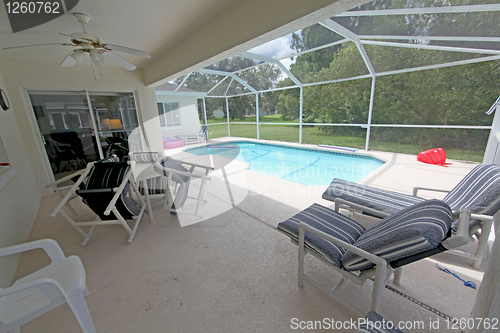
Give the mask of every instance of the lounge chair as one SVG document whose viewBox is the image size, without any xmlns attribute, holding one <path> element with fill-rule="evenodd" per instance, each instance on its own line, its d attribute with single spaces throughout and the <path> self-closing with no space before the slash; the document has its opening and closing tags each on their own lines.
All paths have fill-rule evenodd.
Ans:
<svg viewBox="0 0 500 333">
<path fill-rule="evenodd" d="M 96 333 L 95 329 L 84 297 L 89 295 L 86 283 L 85 270 L 79 257 L 75 256 L 66 257 L 56 241 L 49 239 L 44 239 L 3 248 L 0 248 L 0 257 L 20 253 L 34 249 L 44 249 L 52 263 L 18 280 L 10 287 L 0 290 L 0 333 L 13 332 L 21 332 L 20 326 L 63 304 L 67 303 L 77 319 L 84 333 Z"/>
<path fill-rule="evenodd" d="M 175 136 L 175 137 L 184 141 L 184 144 L 187 144 L 191 142 L 201 143 L 203 140 L 208 141 L 208 126 L 206 125 L 201 125 L 200 131 L 198 133 L 190 135 L 179 135 Z"/>
<path fill-rule="evenodd" d="M 457 231 L 452 234 L 451 229 L 453 214 L 449 205 L 439 199 L 426 200 L 404 209 L 379 221 L 367 229 L 353 220 L 326 207 L 315 204 L 278 225 L 277 229 L 290 237 L 293 243 L 299 246 L 298 284 L 303 287 L 303 280 L 306 280 L 361 317 L 365 314 L 338 296 L 338 292 L 348 279 L 361 286 L 369 278 L 374 277 L 371 307 L 371 311 L 378 311 L 383 290 L 392 273 L 394 273 L 394 282 L 399 283 L 401 267 L 415 261 L 468 243 L 469 239 L 468 231 L 470 219 L 493 220 L 490 216 L 470 214 L 468 210 L 462 210 L 454 217 L 458 219 Z M 304 258 L 306 253 L 311 254 L 343 276 L 342 280 L 331 290 L 312 279 L 304 273 Z"/>
<path fill-rule="evenodd" d="M 89 163 L 86 168 L 75 174 L 63 178 L 46 186 L 51 187 L 61 194 L 57 185 L 79 176 L 76 181 L 63 198 L 50 216 L 54 217 L 59 213 L 79 232 L 85 237 L 82 246 L 86 245 L 96 226 L 115 224 L 121 225 L 129 235 L 128 243 L 132 242 L 145 210 L 146 206 L 132 177 L 131 162 L 118 162 L 116 156 L 102 160 Z M 78 216 L 69 203 L 69 202 L 79 197 L 98 217 L 93 214 L 82 216 Z M 62 207 L 67 207 L 70 211 L 71 217 Z M 82 227 L 90 227 L 89 231 L 85 232 Z M 136 195 L 136 201 L 131 194 L 132 190 Z M 127 222 L 133 223 L 131 228 Z"/>
<path fill-rule="evenodd" d="M 454 213 L 463 208 L 469 209 L 473 213 L 497 217 L 496 215 L 500 208 L 500 166 L 492 164 L 479 164 L 465 176 L 463 180 L 450 191 L 446 190 L 418 187 L 413 188 L 413 195 L 380 189 L 375 187 L 363 185 L 335 178 L 323 194 L 322 198 L 335 202 L 335 209 L 338 213 L 340 208 L 347 209 L 354 212 L 360 212 L 382 218 L 388 216 L 414 204 L 428 200 L 417 196 L 418 190 L 448 192 L 443 201 L 447 203 Z M 492 221 L 471 221 L 469 233 L 472 241 L 474 235 L 478 240 L 478 246 L 475 254 L 468 253 L 456 250 L 448 252 L 473 259 L 473 267 L 478 268 L 488 247 L 488 239 L 493 223 Z"/>
</svg>

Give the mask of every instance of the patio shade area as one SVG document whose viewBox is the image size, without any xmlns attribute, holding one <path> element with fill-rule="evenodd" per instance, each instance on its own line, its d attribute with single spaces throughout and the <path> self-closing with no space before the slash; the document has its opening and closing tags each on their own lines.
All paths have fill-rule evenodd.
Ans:
<svg viewBox="0 0 500 333">
<path fill-rule="evenodd" d="M 59 199 L 56 195 L 44 198 L 29 239 L 52 238 L 58 241 L 66 255 L 80 255 L 86 270 L 90 296 L 86 298 L 97 332 L 164 332 L 290 332 L 299 321 L 322 321 L 326 318 L 337 321 L 357 321 L 356 316 L 309 284 L 301 288 L 297 286 L 297 247 L 275 229 L 277 224 L 315 202 L 332 207 L 333 203 L 321 199 L 322 186 L 304 186 L 244 169 L 232 169 L 229 178 L 240 180 L 237 187 L 242 187 L 244 178 L 248 193 L 234 206 L 220 194 L 226 190 L 221 174 L 214 173 L 214 180 L 206 187 L 208 203 L 203 206 L 203 214 L 209 216 L 212 209 L 220 212 L 214 216 L 181 228 L 180 218 L 169 214 L 158 204 L 154 210 L 155 222 L 141 222 L 134 243 L 126 244 L 127 234 L 118 226 L 99 227 L 86 247 L 80 246 L 81 237 L 60 215 L 54 219 L 49 216 Z M 436 332 L 428 326 L 430 322 L 439 322 L 441 332 L 455 332 L 447 328 L 444 316 L 465 318 L 469 316 L 477 291 L 463 286 L 460 280 L 435 268 L 436 263 L 458 273 L 463 278 L 480 285 L 484 263 L 481 270 L 472 269 L 469 260 L 444 253 L 404 267 L 402 285 L 388 284 L 407 297 L 385 289 L 380 313 L 393 322 L 424 321 L 425 327 L 407 332 Z M 364 179 L 364 183 L 388 189 L 405 191 L 415 185 L 428 185 L 438 180 L 443 187 L 453 186 L 475 165 L 457 162 L 448 168 L 423 164 L 415 161 L 413 156 L 387 153 L 376 153 L 377 157 L 386 159 L 389 166 L 377 174 Z M 79 332 L 79 327 L 68 307 L 64 305 L 23 326 L 23 332 Z M 362 310 L 368 311 L 371 297 L 371 281 L 361 287 L 349 282 L 341 294 Z M 306 267 L 308 274 L 325 283 L 335 284 L 341 276 L 307 256 Z M 23 256 L 16 276 L 21 276 L 49 263 L 43 252 L 32 251 Z M 366 227 L 373 223 L 373 219 L 356 214 L 354 218 Z M 197 157 L 183 153 L 182 157 L 194 161 Z M 423 307 L 428 306 L 437 311 L 432 312 Z"/>
<path fill-rule="evenodd" d="M 340 146 L 415 154 L 434 147 L 443 147 L 451 158 L 478 162 L 482 160 L 493 117 L 485 113 L 498 98 L 497 83 L 500 73 L 498 67 L 500 52 L 497 24 L 500 18 L 500 4 L 474 0 L 465 2 L 451 1 L 444 3 L 427 0 L 417 3 L 398 1 L 380 1 L 366 4 L 176 79 L 171 82 L 179 85 L 174 94 L 190 94 L 199 97 L 200 122 L 209 124 L 213 138 L 231 136 L 316 144 L 335 144 Z M 188 93 L 181 91 L 187 88 L 197 91 Z"/>
</svg>

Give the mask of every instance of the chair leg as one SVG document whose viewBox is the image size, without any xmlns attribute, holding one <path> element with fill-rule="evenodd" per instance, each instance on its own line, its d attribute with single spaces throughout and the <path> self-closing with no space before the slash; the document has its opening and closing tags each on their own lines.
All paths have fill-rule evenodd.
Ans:
<svg viewBox="0 0 500 333">
<path fill-rule="evenodd" d="M 394 277 L 393 281 L 396 285 L 400 285 L 402 275 L 402 271 L 403 269 L 404 268 L 400 267 L 394 270 Z"/>
<path fill-rule="evenodd" d="M 491 221 L 485 221 L 482 228 L 480 238 L 479 236 L 477 249 L 475 255 L 478 259 L 474 259 L 472 266 L 473 267 L 477 269 L 478 269 L 481 264 L 484 254 L 488 247 L 488 241 L 493 222 Z"/>
<path fill-rule="evenodd" d="M 298 286 L 303 288 L 304 284 L 303 279 L 304 271 L 304 263 L 305 251 L 304 244 L 305 246 L 304 233 L 299 233 L 299 246 L 298 261 L 299 259 L 298 268 Z"/>
<path fill-rule="evenodd" d="M 84 294 L 82 292 L 75 290 L 74 292 L 67 295 L 67 300 L 68 304 L 73 312 L 82 329 L 84 333 L 95 333 L 96 331 L 86 303 L 84 298 Z"/>
<path fill-rule="evenodd" d="M 379 264 L 376 267 L 374 283 L 372 294 L 372 298 L 371 311 L 375 311 L 378 312 L 381 300 L 381 297 L 385 287 L 388 276 L 387 275 L 387 270 L 388 268 L 386 264 L 383 265 Z"/>
</svg>

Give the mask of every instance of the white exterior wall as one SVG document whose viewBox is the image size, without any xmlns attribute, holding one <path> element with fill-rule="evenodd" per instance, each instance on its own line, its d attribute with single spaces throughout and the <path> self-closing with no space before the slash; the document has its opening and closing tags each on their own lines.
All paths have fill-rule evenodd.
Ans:
<svg viewBox="0 0 500 333">
<path fill-rule="evenodd" d="M 46 153 L 39 132 L 27 91 L 30 90 L 75 91 L 130 92 L 134 93 L 139 121 L 144 123 L 144 127 L 151 150 L 156 151 L 163 149 L 154 88 L 144 86 L 143 77 L 141 70 L 129 71 L 116 67 L 104 67 L 102 71 L 104 76 L 93 82 L 92 68 L 88 65 L 77 65 L 67 68 L 60 67 L 57 62 L 41 62 L 29 60 L 21 60 L 0 58 L 0 70 L 3 74 L 12 105 L 15 110 L 15 116 L 31 163 L 33 167 L 39 191 L 45 196 L 53 192 L 43 187 L 50 182 L 51 169 L 47 162 Z"/>
<path fill-rule="evenodd" d="M 0 109 L 0 135 L 11 166 L 15 170 L 15 174 L 5 185 L 0 188 L 0 248 L 25 242 L 27 239 L 38 210 L 42 196 L 38 190 L 35 175 L 31 164 L 29 155 L 16 119 L 17 114 L 23 112 L 22 108 L 13 103 L 15 94 L 7 88 L 0 70 L 0 88 L 6 91 L 12 108 L 6 112 Z M 0 289 L 10 286 L 21 255 L 12 255 L 5 257 L 0 257 Z"/>
<path fill-rule="evenodd" d="M 43 195 L 48 195 L 53 192 L 43 187 L 50 182 L 51 172 L 28 94 L 26 90 L 91 91 L 116 92 L 134 92 L 139 120 L 143 122 L 151 150 L 163 150 L 154 88 L 145 86 L 141 70 L 129 71 L 116 67 L 104 67 L 102 70 L 104 77 L 94 82 L 91 67 L 87 65 L 78 65 L 68 68 L 61 68 L 58 62 L 45 62 L 0 58 L 0 85 L 7 93 L 11 106 L 8 112 L 0 111 L 0 135 L 10 162 L 16 173 L 14 177 L 0 189 L 0 247 L 26 242 L 35 219 Z M 19 256 L 0 257 L 0 289 L 10 285 L 18 264 Z"/>
<path fill-rule="evenodd" d="M 183 96 L 161 95 L 157 94 L 156 99 L 158 103 L 165 102 L 175 103 L 179 103 L 180 112 L 181 124 L 180 126 L 170 127 L 161 127 L 162 136 L 164 136 L 171 139 L 175 139 L 175 135 L 188 135 L 195 134 L 199 132 L 201 127 L 198 115 L 197 98 L 189 96 Z"/>
</svg>

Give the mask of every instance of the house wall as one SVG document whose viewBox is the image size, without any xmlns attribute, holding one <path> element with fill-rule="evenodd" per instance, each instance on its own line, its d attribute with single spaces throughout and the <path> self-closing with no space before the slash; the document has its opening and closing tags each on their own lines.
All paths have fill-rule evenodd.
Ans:
<svg viewBox="0 0 500 333">
<path fill-rule="evenodd" d="M 0 109 L 0 137 L 2 141 L 10 163 L 16 174 L 0 189 L 0 247 L 3 247 L 25 242 L 29 234 L 41 200 L 41 195 L 38 189 L 34 171 L 32 167 L 28 151 L 25 145 L 16 115 L 24 111 L 18 105 L 13 103 L 15 95 L 11 88 L 6 87 L 6 82 L 0 69 L 0 87 L 6 91 L 12 108 L 6 112 Z M 0 288 L 4 288 L 10 285 L 17 267 L 21 255 L 13 255 L 0 258 Z"/>
<path fill-rule="evenodd" d="M 69 68 L 60 68 L 59 63 L 0 58 L 0 87 L 7 92 L 11 106 L 8 112 L 0 111 L 0 134 L 11 164 L 17 174 L 0 189 L 0 247 L 26 242 L 35 219 L 42 197 L 53 192 L 43 187 L 50 182 L 51 169 L 46 161 L 46 156 L 28 95 L 27 90 L 99 91 L 112 92 L 135 92 L 139 121 L 143 121 L 149 144 L 152 150 L 163 150 L 154 88 L 144 86 L 143 73 L 138 70 L 130 72 L 116 67 L 104 67 L 102 70 L 104 77 L 93 82 L 92 68 L 87 65 L 79 65 Z M 0 288 L 10 285 L 18 264 L 19 256 L 0 257 Z"/>
<path fill-rule="evenodd" d="M 102 68 L 103 77 L 94 82 L 90 65 L 78 65 L 67 68 L 60 67 L 57 62 L 42 62 L 27 60 L 0 58 L 0 70 L 3 74 L 6 86 L 10 94 L 11 102 L 15 111 L 15 115 L 26 149 L 29 160 L 34 169 L 39 192 L 46 196 L 53 193 L 43 187 L 50 182 L 51 171 L 46 160 L 46 156 L 28 95 L 27 90 L 99 91 L 110 92 L 135 92 L 139 121 L 144 123 L 144 128 L 147 135 L 147 140 L 152 150 L 163 150 L 154 88 L 145 87 L 141 70 L 129 71 L 116 67 L 106 67 Z"/>
<path fill-rule="evenodd" d="M 156 99 L 158 103 L 163 102 L 178 102 L 179 104 L 181 120 L 181 126 L 171 127 L 162 127 L 161 131 L 163 136 L 174 139 L 176 135 L 186 135 L 195 134 L 199 132 L 201 126 L 199 121 L 198 112 L 197 99 L 196 97 L 184 96 L 158 95 L 157 93 Z"/>
</svg>

